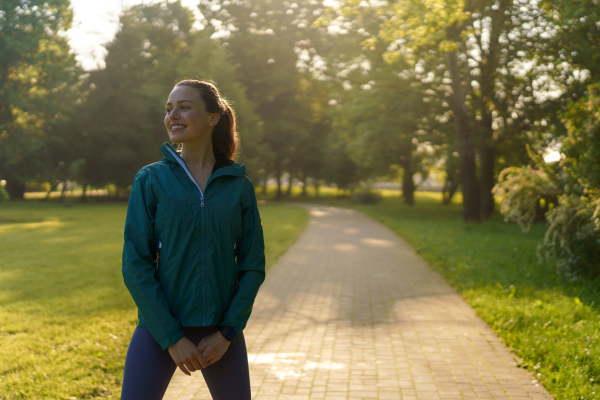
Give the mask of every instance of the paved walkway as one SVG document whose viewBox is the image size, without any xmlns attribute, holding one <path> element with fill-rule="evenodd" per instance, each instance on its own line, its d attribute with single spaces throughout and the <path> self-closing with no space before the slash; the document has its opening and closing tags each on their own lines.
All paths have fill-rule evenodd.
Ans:
<svg viewBox="0 0 600 400">
<path fill-rule="evenodd" d="M 360 399 L 396 399 L 409 400 L 442 399 L 551 399 L 549 395 L 526 370 L 517 368 L 512 355 L 488 326 L 477 317 L 473 309 L 401 239 L 381 224 L 358 212 L 346 209 L 310 205 L 311 220 L 299 239 L 271 268 L 256 300 L 254 310 L 245 332 L 248 347 L 253 398 L 257 400 Z M 201 374 L 196 373 L 190 378 L 179 372 L 173 378 L 165 399 L 211 399 Z"/>
</svg>

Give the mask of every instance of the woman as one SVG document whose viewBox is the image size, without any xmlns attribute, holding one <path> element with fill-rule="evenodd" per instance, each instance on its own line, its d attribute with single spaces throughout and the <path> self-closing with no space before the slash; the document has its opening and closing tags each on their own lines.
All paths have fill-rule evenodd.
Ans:
<svg viewBox="0 0 600 400">
<path fill-rule="evenodd" d="M 239 146 L 235 113 L 227 101 L 223 99 L 212 81 L 185 80 L 178 83 L 172 91 L 166 105 L 165 125 L 172 142 L 181 145 L 180 154 L 165 142 L 161 148 L 163 159 L 140 170 L 133 181 L 126 219 L 122 270 L 125 283 L 138 307 L 138 322 L 127 353 L 121 399 L 161 399 L 177 366 L 186 374 L 201 370 L 214 400 L 250 400 L 250 388 L 247 353 L 242 332 L 250 315 L 256 294 L 265 277 L 264 239 L 254 189 L 246 174 L 244 166 L 234 162 Z"/>
</svg>

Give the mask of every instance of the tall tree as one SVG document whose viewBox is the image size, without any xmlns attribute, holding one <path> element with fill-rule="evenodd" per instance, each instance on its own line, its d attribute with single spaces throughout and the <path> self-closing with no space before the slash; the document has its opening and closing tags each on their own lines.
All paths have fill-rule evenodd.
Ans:
<svg viewBox="0 0 600 400">
<path fill-rule="evenodd" d="M 7 181 L 7 189 L 12 199 L 23 199 L 25 182 L 35 178 L 39 171 L 56 167 L 44 165 L 44 159 L 37 156 L 46 145 L 49 137 L 59 132 L 48 132 L 48 127 L 55 117 L 60 118 L 60 105 L 66 103 L 75 108 L 79 99 L 70 92 L 70 87 L 77 83 L 80 72 L 64 34 L 71 26 L 72 16 L 68 0 L 5 0 L 0 3 L 0 176 Z"/>
<path fill-rule="evenodd" d="M 304 95 L 302 86 L 303 78 L 297 67 L 298 62 L 297 47 L 298 42 L 306 40 L 317 33 L 311 28 L 312 22 L 317 16 L 313 13 L 323 7 L 318 2 L 304 0 L 295 2 L 267 0 L 236 0 L 232 1 L 202 0 L 199 6 L 200 10 L 212 26 L 227 30 L 228 33 L 224 40 L 233 63 L 237 66 L 239 77 L 264 124 L 262 140 L 264 144 L 263 167 L 267 174 L 272 173 L 278 181 L 277 197 L 282 196 L 281 176 L 285 171 L 293 173 L 297 172 L 291 161 L 307 146 L 300 146 L 315 130 L 310 121 L 318 124 Z"/>
<path fill-rule="evenodd" d="M 160 157 L 158 146 L 168 138 L 163 122 L 165 101 L 174 84 L 181 79 L 213 79 L 219 84 L 223 93 L 234 101 L 242 123 L 242 139 L 256 135 L 259 123 L 241 85 L 235 80 L 234 67 L 226 59 L 220 41 L 211 39 L 207 32 L 192 31 L 193 13 L 178 1 L 165 4 L 138 5 L 125 10 L 120 19 L 122 27 L 113 41 L 107 47 L 106 68 L 92 73 L 89 81 L 95 88 L 90 95 L 88 111 L 84 123 L 88 150 L 83 174 L 89 183 L 98 186 L 113 183 L 119 188 L 128 188 L 138 168 L 155 161 Z M 248 160 L 252 155 L 252 140 L 248 140 Z"/>
<path fill-rule="evenodd" d="M 402 177 L 403 197 L 408 204 L 414 204 L 414 192 L 416 188 L 413 177 L 417 172 L 426 175 L 426 166 L 422 161 L 433 156 L 434 149 L 442 143 L 443 132 L 451 119 L 448 115 L 447 104 L 441 101 L 447 93 L 440 79 L 428 79 L 420 65 L 415 66 L 411 59 L 403 58 L 394 63 L 387 63 L 385 57 L 389 50 L 388 43 L 376 39 L 380 30 L 382 16 L 378 7 L 365 7 L 345 7 L 318 20 L 318 27 L 326 27 L 326 39 L 310 44 L 316 46 L 318 55 L 327 61 L 326 68 L 320 73 L 339 85 L 332 98 L 342 106 L 340 111 L 335 113 L 340 137 L 347 142 L 345 147 L 362 170 L 358 175 L 389 176 L 400 168 Z M 320 59 L 315 57 L 315 65 Z"/>
<path fill-rule="evenodd" d="M 139 168 L 156 160 L 157 156 L 157 145 L 167 138 L 163 124 L 164 102 L 176 78 L 175 68 L 178 59 L 182 58 L 189 47 L 188 40 L 193 21 L 191 11 L 174 2 L 168 5 L 158 4 L 133 6 L 125 10 L 120 18 L 121 28 L 112 42 L 107 45 L 106 68 L 91 73 L 90 82 L 96 89 L 90 94 L 88 111 L 84 123 L 84 130 L 87 135 L 89 151 L 84 165 L 86 178 L 90 184 L 97 186 L 113 183 L 119 188 L 127 188 Z"/>
<path fill-rule="evenodd" d="M 411 64 L 422 77 L 422 82 L 434 83 L 428 90 L 437 91 L 436 95 L 448 99 L 451 107 L 460 162 L 464 201 L 464 219 L 477 221 L 492 214 L 494 204 L 491 191 L 497 175 L 496 161 L 514 157 L 509 152 L 502 154 L 505 142 L 517 140 L 523 144 L 520 153 L 524 157 L 525 133 L 534 122 L 533 116 L 540 117 L 535 107 L 541 104 L 532 94 L 535 90 L 535 79 L 539 77 L 539 70 L 528 71 L 526 49 L 538 49 L 538 42 L 531 40 L 531 34 L 544 25 L 539 18 L 540 10 L 535 2 L 525 4 L 511 0 L 453 1 L 442 0 L 420 1 L 415 0 L 389 1 L 367 3 L 356 0 L 345 0 L 341 8 L 335 10 L 330 22 L 340 29 L 348 25 L 359 26 L 369 19 L 376 19 L 382 26 L 366 31 L 361 46 L 375 48 L 380 40 L 387 45 L 386 60 L 402 73 L 404 63 Z"/>
</svg>

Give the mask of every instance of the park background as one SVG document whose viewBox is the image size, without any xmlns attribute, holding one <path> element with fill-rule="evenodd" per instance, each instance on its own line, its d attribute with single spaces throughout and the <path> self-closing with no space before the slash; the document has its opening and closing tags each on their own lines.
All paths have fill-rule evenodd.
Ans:
<svg viewBox="0 0 600 400">
<path fill-rule="evenodd" d="M 600 254 L 600 5 L 597 0 L 470 0 L 334 1 L 218 0 L 145 2 L 124 7 L 118 17 L 117 32 L 98 63 L 85 65 L 69 44 L 73 13 L 69 0 L 1 0 L 0 9 L 0 398 L 117 398 L 127 344 L 135 324 L 135 308 L 122 283 L 119 264 L 128 189 L 138 168 L 160 159 L 159 145 L 168 139 L 162 121 L 165 99 L 176 81 L 186 78 L 214 79 L 239 114 L 242 151 L 239 162 L 245 164 L 260 200 L 269 265 L 296 239 L 309 219 L 305 210 L 286 204 L 298 200 L 355 208 L 376 218 L 404 238 L 468 300 L 478 313 L 514 351 L 520 367 L 530 369 L 557 399 L 600 398 L 597 386 L 600 376 L 598 261 Z"/>
</svg>

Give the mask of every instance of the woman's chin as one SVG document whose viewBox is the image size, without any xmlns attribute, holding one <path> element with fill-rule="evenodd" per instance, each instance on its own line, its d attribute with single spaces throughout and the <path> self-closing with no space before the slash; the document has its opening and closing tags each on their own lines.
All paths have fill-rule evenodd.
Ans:
<svg viewBox="0 0 600 400">
<path fill-rule="evenodd" d="M 199 135 L 192 135 L 186 134 L 184 133 L 180 134 L 178 132 L 174 133 L 171 133 L 169 136 L 172 143 L 181 144 L 193 142 L 198 142 L 203 140 L 203 138 Z"/>
<path fill-rule="evenodd" d="M 179 144 L 185 143 L 185 142 L 189 140 L 184 136 L 186 135 L 179 135 L 177 133 L 169 135 L 171 142 Z"/>
</svg>

